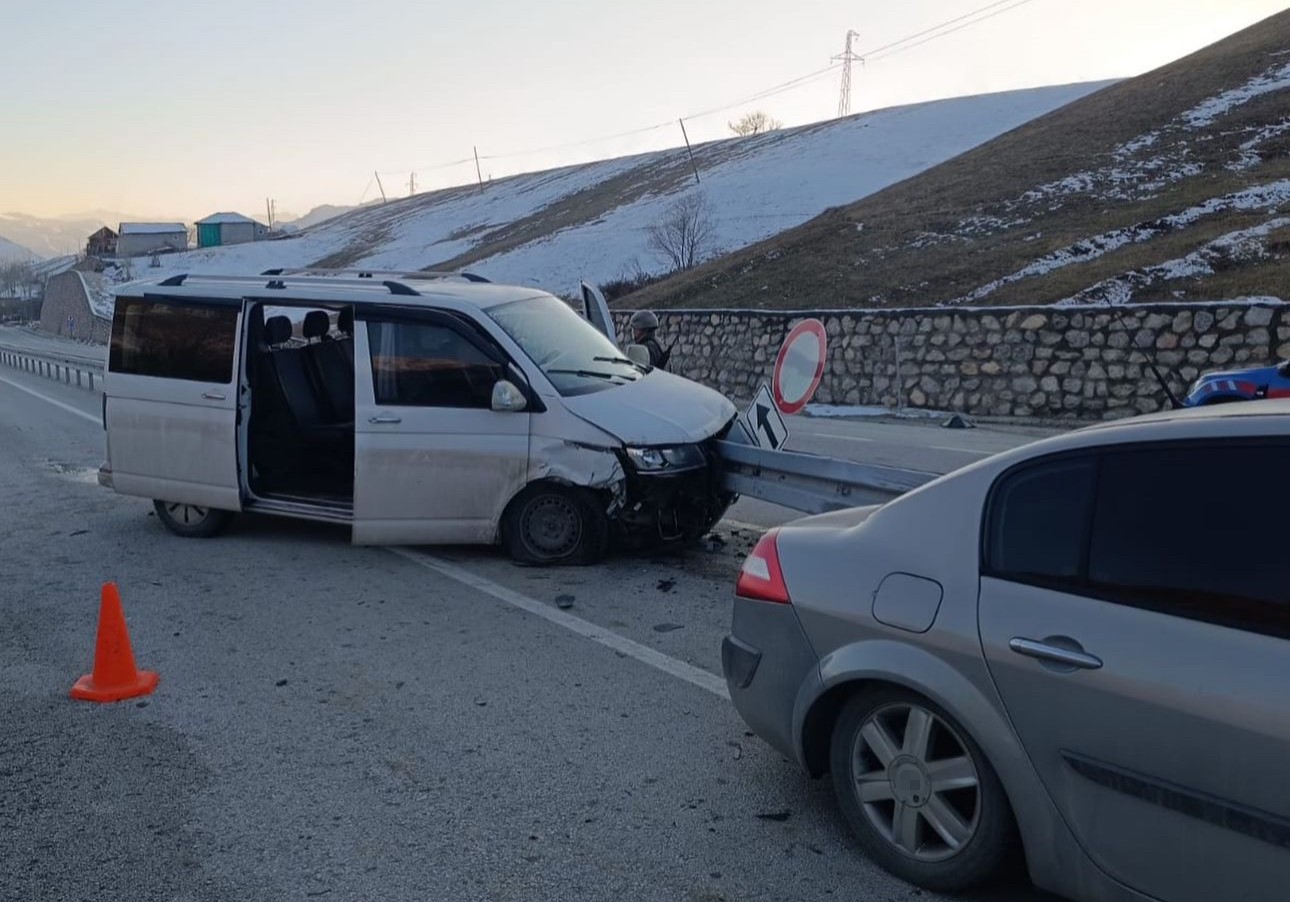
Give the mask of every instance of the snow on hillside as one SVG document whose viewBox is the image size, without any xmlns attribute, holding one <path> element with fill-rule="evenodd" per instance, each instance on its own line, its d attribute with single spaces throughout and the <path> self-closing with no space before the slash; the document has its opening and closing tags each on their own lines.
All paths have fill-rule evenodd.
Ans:
<svg viewBox="0 0 1290 902">
<path fill-rule="evenodd" d="M 826 209 L 854 201 L 922 171 L 1108 84 L 1095 83 L 1042 88 L 938 101 L 873 112 L 748 138 L 714 142 L 694 148 L 702 183 L 696 186 L 684 148 L 511 177 L 478 187 L 463 186 L 360 209 L 322 223 L 300 235 L 278 240 L 162 256 L 153 268 L 145 258 L 134 265 L 134 278 L 160 277 L 178 272 L 252 274 L 269 268 L 318 265 L 408 270 L 452 262 L 497 281 L 535 285 L 565 295 L 576 293 L 580 280 L 607 281 L 635 269 L 659 273 L 665 266 L 648 248 L 648 230 L 679 197 L 699 191 L 712 211 L 719 251 L 738 249 L 811 219 Z"/>
</svg>

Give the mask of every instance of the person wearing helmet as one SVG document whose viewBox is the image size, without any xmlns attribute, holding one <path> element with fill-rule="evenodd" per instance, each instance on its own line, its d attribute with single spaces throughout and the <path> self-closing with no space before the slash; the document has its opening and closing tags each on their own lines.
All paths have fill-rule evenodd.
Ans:
<svg viewBox="0 0 1290 902">
<path fill-rule="evenodd" d="M 670 355 L 670 350 L 665 351 L 656 337 L 656 333 L 659 326 L 658 316 L 651 311 L 643 310 L 634 313 L 630 320 L 634 343 L 644 346 L 649 352 L 650 365 L 656 368 L 665 369 Z"/>
</svg>

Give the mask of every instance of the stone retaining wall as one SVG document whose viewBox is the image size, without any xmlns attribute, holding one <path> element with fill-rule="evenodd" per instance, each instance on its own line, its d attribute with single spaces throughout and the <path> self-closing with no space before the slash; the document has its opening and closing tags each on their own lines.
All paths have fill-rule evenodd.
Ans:
<svg viewBox="0 0 1290 902">
<path fill-rule="evenodd" d="M 793 324 L 810 316 L 824 321 L 829 338 L 828 362 L 815 403 L 835 405 L 876 405 L 957 411 L 980 416 L 1105 419 L 1160 410 L 1168 404 L 1150 369 L 1147 354 L 1153 355 L 1179 397 L 1199 373 L 1209 369 L 1258 365 L 1290 355 L 1290 316 L 1282 303 L 1223 303 L 1074 308 L 1047 307 L 961 310 L 938 308 L 880 311 L 767 312 L 763 311 L 661 311 L 660 337 L 665 346 L 675 343 L 670 369 L 740 400 L 750 398 L 760 383 L 769 379 L 777 350 Z M 624 334 L 630 312 L 615 313 Z"/>
</svg>

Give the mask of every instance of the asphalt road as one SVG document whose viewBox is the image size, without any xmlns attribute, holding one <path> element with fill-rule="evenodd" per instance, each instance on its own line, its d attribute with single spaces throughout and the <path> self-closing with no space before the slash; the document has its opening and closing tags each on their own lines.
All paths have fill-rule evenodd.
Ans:
<svg viewBox="0 0 1290 902">
<path fill-rule="evenodd" d="M 542 570 L 515 567 L 490 550 L 356 548 L 341 529 L 245 516 L 217 540 L 184 540 L 165 533 L 145 501 L 116 496 L 93 482 L 103 449 L 97 396 L 22 373 L 0 368 L 0 619 L 0 899 L 265 900 L 313 899 L 722 900 L 935 899 L 886 875 L 855 851 L 825 782 L 813 782 L 747 732 L 723 695 L 718 658 L 735 571 L 755 533 L 726 524 L 721 545 L 676 556 L 619 558 L 597 568 Z M 146 700 L 104 706 L 68 701 L 67 689 L 91 664 L 99 587 L 108 579 L 121 586 L 138 662 L 161 673 L 160 689 Z M 863 456 L 966 463 L 1018 434 L 811 421 L 798 430 L 801 447 L 863 449 Z M 974 897 L 992 902 L 1035 902 L 1042 895 L 1015 884 Z M 739 515 L 773 521 L 779 512 L 750 508 Z"/>
</svg>

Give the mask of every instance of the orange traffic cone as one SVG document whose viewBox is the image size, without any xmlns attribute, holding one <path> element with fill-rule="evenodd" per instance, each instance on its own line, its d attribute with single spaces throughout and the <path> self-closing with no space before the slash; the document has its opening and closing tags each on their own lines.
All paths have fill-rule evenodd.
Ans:
<svg viewBox="0 0 1290 902">
<path fill-rule="evenodd" d="M 102 593 L 93 672 L 80 678 L 71 689 L 71 698 L 101 702 L 116 701 L 153 693 L 160 678 L 156 672 L 137 670 L 129 639 L 123 610 L 118 590 L 114 583 L 104 583 Z"/>
</svg>

